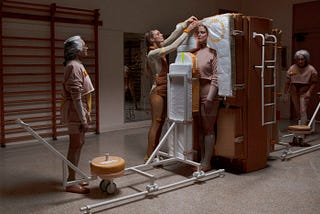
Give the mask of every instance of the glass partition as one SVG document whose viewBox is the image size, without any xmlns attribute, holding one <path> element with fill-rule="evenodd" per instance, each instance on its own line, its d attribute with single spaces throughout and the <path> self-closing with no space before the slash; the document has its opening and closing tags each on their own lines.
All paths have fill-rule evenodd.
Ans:
<svg viewBox="0 0 320 214">
<path fill-rule="evenodd" d="M 151 82 L 151 78 L 146 69 L 146 49 L 144 39 L 144 35 L 135 33 L 124 33 L 124 64 L 123 68 L 124 76 L 124 114 L 125 122 L 131 122 L 147 120 L 151 119 L 149 95 L 152 83 Z"/>
</svg>

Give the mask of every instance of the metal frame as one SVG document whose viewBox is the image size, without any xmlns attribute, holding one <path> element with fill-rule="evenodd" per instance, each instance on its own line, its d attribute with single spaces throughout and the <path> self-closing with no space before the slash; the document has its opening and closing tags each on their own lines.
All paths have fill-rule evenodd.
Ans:
<svg viewBox="0 0 320 214">
<path fill-rule="evenodd" d="M 141 165 L 130 167 L 125 169 L 125 172 L 137 173 L 150 179 L 149 183 L 146 187 L 146 191 L 139 192 L 121 197 L 85 206 L 80 208 L 80 211 L 86 214 L 90 214 L 92 209 L 111 204 L 115 202 L 123 201 L 132 198 L 153 193 L 169 188 L 181 185 L 187 183 L 191 182 L 195 182 L 202 178 L 213 175 L 222 176 L 225 169 L 214 170 L 207 172 L 203 172 L 200 168 L 200 163 L 188 160 L 182 159 L 178 157 L 171 156 L 167 153 L 160 151 L 161 147 L 166 143 L 167 138 L 171 132 L 176 128 L 177 122 L 173 122 L 168 130 L 160 142 L 158 146 L 152 154 L 146 163 Z M 197 170 L 194 172 L 192 177 L 173 183 L 162 186 L 159 186 L 155 181 L 158 179 L 153 175 L 142 170 L 149 166 L 154 166 L 168 163 L 178 161 L 183 163 L 192 165 L 197 167 Z M 47 147 L 53 154 L 63 161 L 63 186 L 70 186 L 79 183 L 83 181 L 88 181 L 97 179 L 97 176 L 89 176 L 72 163 L 38 134 L 27 124 L 20 119 L 16 119 L 16 123 L 22 127 L 41 143 Z M 68 165 L 70 167 L 84 178 L 72 181 L 66 181 L 66 169 Z M 166 157 L 166 159 L 160 159 L 160 156 Z"/>
<path fill-rule="evenodd" d="M 179 186 L 186 183 L 195 182 L 205 177 L 214 175 L 221 176 L 223 175 L 224 169 L 214 170 L 207 172 L 203 172 L 200 168 L 200 164 L 196 162 L 188 160 L 185 160 L 175 156 L 171 156 L 167 153 L 160 151 L 161 147 L 165 144 L 168 136 L 173 131 L 177 124 L 176 122 L 173 122 L 169 129 L 164 136 L 157 147 L 152 154 L 146 163 L 141 165 L 130 167 L 125 169 L 126 172 L 131 172 L 136 173 L 149 178 L 149 183 L 146 187 L 146 190 L 132 194 L 113 199 L 108 200 L 94 204 L 84 206 L 79 209 L 85 214 L 90 214 L 92 209 L 100 207 L 109 205 L 113 203 L 123 201 L 128 199 L 135 198 L 141 196 L 146 196 L 149 194 L 155 193 L 168 188 Z M 143 168 L 150 166 L 154 166 L 168 163 L 177 161 L 183 163 L 192 165 L 197 167 L 197 170 L 194 172 L 192 177 L 173 183 L 161 186 L 160 186 L 155 182 L 157 179 L 154 175 L 142 171 Z M 160 156 L 166 157 L 166 159 L 161 159 Z"/>
<path fill-rule="evenodd" d="M 183 99 L 183 103 L 185 108 L 182 117 L 180 114 L 180 118 L 173 118 L 169 117 L 170 122 L 172 122 L 170 126 L 151 155 L 145 163 L 141 165 L 130 167 L 125 169 L 126 172 L 130 172 L 137 173 L 150 179 L 149 183 L 146 187 L 146 190 L 129 195 L 86 206 L 79 208 L 84 214 L 88 214 L 92 211 L 90 210 L 98 207 L 105 206 L 111 204 L 115 202 L 123 201 L 128 199 L 157 192 L 161 190 L 181 185 L 189 182 L 196 181 L 207 176 L 214 175 L 221 175 L 225 171 L 224 169 L 214 170 L 207 172 L 201 171 L 201 164 L 192 160 L 188 160 L 187 156 L 189 151 L 183 151 L 184 158 L 178 157 L 177 148 L 177 135 L 179 134 L 177 129 L 181 124 L 184 128 L 184 133 L 181 134 L 187 139 L 187 128 L 192 125 L 192 118 L 189 118 L 188 113 L 188 103 L 188 89 L 187 84 L 190 84 L 192 81 L 192 75 L 188 75 L 188 73 L 176 73 L 170 71 L 168 78 L 168 115 L 170 115 L 170 109 L 175 107 L 170 105 L 171 96 L 171 92 L 170 90 L 173 84 L 171 83 L 174 78 L 183 78 L 184 89 Z M 192 177 L 170 184 L 160 186 L 155 182 L 157 178 L 153 175 L 149 173 L 143 172 L 142 169 L 148 166 L 153 166 L 165 164 L 171 162 L 180 162 L 194 166 L 197 168 Z M 165 145 L 170 134 L 173 134 L 173 155 L 169 154 L 170 151 L 167 153 L 159 150 Z M 184 149 L 186 149 L 186 141 L 184 141 L 185 145 Z"/>
<path fill-rule="evenodd" d="M 28 124 L 23 122 L 21 119 L 17 119 L 16 122 L 18 124 L 22 127 L 28 132 L 41 143 L 44 145 L 54 154 L 60 159 L 62 160 L 63 166 L 63 186 L 69 186 L 80 183 L 80 182 L 84 181 L 88 181 L 96 179 L 96 177 L 86 175 L 85 173 L 72 163 L 62 154 L 58 151 L 45 140 L 31 128 Z M 80 175 L 84 178 L 82 179 L 81 179 L 73 181 L 67 181 L 66 171 L 67 165 Z"/>
<path fill-rule="evenodd" d="M 171 85 L 171 81 L 176 78 L 183 78 L 183 87 L 182 104 L 184 107 L 183 115 L 174 115 L 173 119 L 169 115 L 169 119 L 172 123 L 147 161 L 143 164 L 123 169 L 127 173 L 136 173 L 149 179 L 149 183 L 143 191 L 98 203 L 84 206 L 79 209 L 85 214 L 90 214 L 92 209 L 111 204 L 115 202 L 123 201 L 132 198 L 157 192 L 161 190 L 181 185 L 190 182 L 194 182 L 207 176 L 216 175 L 221 176 L 225 169 L 213 170 L 207 172 L 201 171 L 201 164 L 197 162 L 188 159 L 187 143 L 186 140 L 188 137 L 188 128 L 192 127 L 192 115 L 189 111 L 193 110 L 189 105 L 188 99 L 192 99 L 190 95 L 189 87 L 192 82 L 192 78 L 191 71 L 187 64 L 186 71 L 179 73 L 172 72 L 168 76 L 168 88 L 173 89 L 174 82 Z M 150 173 L 142 171 L 147 167 L 165 164 L 171 162 L 180 162 L 194 166 L 196 168 L 191 178 L 187 178 L 177 182 L 161 186 L 156 183 L 157 177 Z M 96 179 L 99 175 L 95 176 L 88 176 L 69 161 L 59 152 L 34 131 L 30 126 L 18 118 L 15 123 L 18 123 L 38 140 L 42 143 L 59 158 L 63 161 L 63 182 L 65 186 L 85 181 Z M 67 165 L 73 169 L 83 177 L 83 179 L 72 181 L 66 181 L 66 171 Z M 166 152 L 160 151 L 167 141 L 170 134 L 173 134 L 173 155 L 170 151 Z M 184 136 L 184 146 L 183 157 L 179 157 L 178 151 L 178 136 Z M 111 178 L 109 183 L 113 183 L 112 188 L 115 190 L 116 186 Z M 168 100 L 168 109 L 173 109 L 177 106 L 171 106 Z M 177 128 L 183 126 L 183 133 L 180 133 Z M 171 90 L 168 96 L 171 97 Z M 113 191 L 108 193 L 113 193 Z"/>
<path fill-rule="evenodd" d="M 285 146 L 285 150 L 283 152 L 281 156 L 281 160 L 283 161 L 300 155 L 304 154 L 320 149 L 320 143 L 312 146 L 296 150 L 291 150 L 291 146 L 287 143 L 281 142 L 279 142 L 279 144 Z M 293 136 L 305 137 L 305 135 L 310 134 L 314 131 L 312 129 L 309 131 L 303 131 L 295 132 L 291 131 L 292 133 L 281 137 L 283 138 Z M 320 108 L 320 102 L 319 102 L 313 114 L 311 119 L 308 124 L 309 127 L 312 127 L 315 121 L 315 118 Z"/>
</svg>

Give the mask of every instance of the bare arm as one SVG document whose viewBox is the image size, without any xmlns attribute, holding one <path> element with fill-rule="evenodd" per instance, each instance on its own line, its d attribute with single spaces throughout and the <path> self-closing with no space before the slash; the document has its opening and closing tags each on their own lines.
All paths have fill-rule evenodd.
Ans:
<svg viewBox="0 0 320 214">
<path fill-rule="evenodd" d="M 292 65 L 287 72 L 286 75 L 286 79 L 284 89 L 284 93 L 287 94 L 289 93 L 290 89 L 291 79 L 290 75 L 292 71 Z"/>
</svg>

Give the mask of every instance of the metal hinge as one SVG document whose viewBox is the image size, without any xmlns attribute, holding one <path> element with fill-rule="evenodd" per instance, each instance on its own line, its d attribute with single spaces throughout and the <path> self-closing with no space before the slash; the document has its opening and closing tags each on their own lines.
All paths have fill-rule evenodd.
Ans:
<svg viewBox="0 0 320 214">
<path fill-rule="evenodd" d="M 243 31 L 239 30 L 232 30 L 232 33 L 230 33 L 234 36 L 244 36 L 245 35 Z"/>
<path fill-rule="evenodd" d="M 234 140 L 235 143 L 243 143 L 244 139 L 244 137 L 242 136 L 238 136 L 240 137 L 236 137 Z"/>
<path fill-rule="evenodd" d="M 235 90 L 243 90 L 244 89 L 246 85 L 244 83 L 242 84 L 234 84 L 233 89 L 233 90 L 237 91 Z"/>
</svg>

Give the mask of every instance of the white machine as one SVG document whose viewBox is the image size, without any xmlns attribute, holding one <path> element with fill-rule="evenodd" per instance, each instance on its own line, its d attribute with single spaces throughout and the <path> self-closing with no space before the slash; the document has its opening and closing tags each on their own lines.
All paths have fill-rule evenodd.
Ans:
<svg viewBox="0 0 320 214">
<path fill-rule="evenodd" d="M 177 157 L 186 160 L 192 160 L 193 155 L 192 118 L 192 71 L 194 60 L 192 59 L 190 54 L 182 52 L 178 54 L 175 63 L 171 64 L 169 69 L 168 82 L 168 114 L 169 124 L 175 122 L 175 131 L 170 134 L 168 140 L 169 155 Z"/>
</svg>

